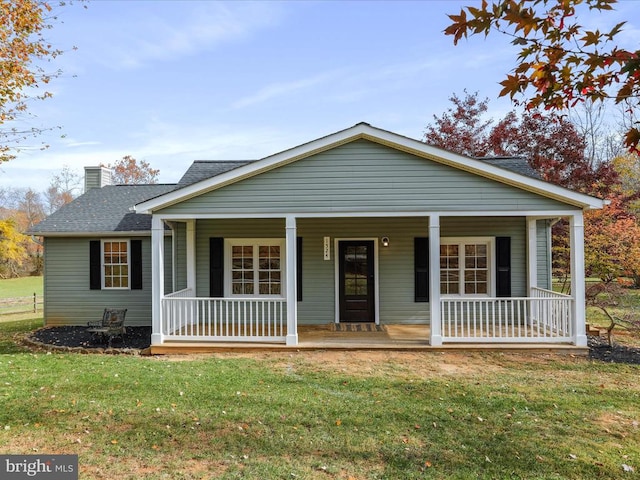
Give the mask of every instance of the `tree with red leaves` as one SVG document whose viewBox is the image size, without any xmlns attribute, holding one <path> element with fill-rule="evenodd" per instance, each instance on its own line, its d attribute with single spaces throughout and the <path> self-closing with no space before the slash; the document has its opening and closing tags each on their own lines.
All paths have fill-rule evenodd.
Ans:
<svg viewBox="0 0 640 480">
<path fill-rule="evenodd" d="M 521 156 L 526 158 L 533 169 L 537 171 L 545 181 L 577 191 L 603 197 L 609 193 L 612 186 L 617 183 L 617 175 L 610 162 L 601 162 L 594 165 L 586 155 L 587 146 L 584 137 L 579 134 L 575 126 L 565 118 L 553 114 L 543 115 L 536 112 L 525 112 L 519 119 L 515 112 L 510 112 L 492 129 L 489 139 L 492 154 L 502 156 Z"/>
<path fill-rule="evenodd" d="M 585 156 L 586 142 L 571 122 L 553 113 L 545 115 L 535 112 L 524 112 L 520 117 L 513 110 L 492 127 L 492 120 L 487 120 L 482 116 L 488 111 L 488 99 L 480 100 L 477 92 L 470 94 L 465 90 L 465 97 L 461 98 L 454 94 L 450 99 L 453 104 L 442 116 L 434 116 L 434 123 L 427 126 L 424 137 L 426 143 L 457 153 L 475 157 L 496 156 L 520 156 L 526 158 L 532 168 L 540 174 L 541 178 L 552 183 L 578 191 L 604 197 L 617 182 L 617 174 L 608 161 L 595 165 Z"/>
<path fill-rule="evenodd" d="M 478 97 L 478 92 L 471 94 L 464 90 L 465 95 L 462 99 L 454 93 L 449 99 L 454 105 L 439 117 L 434 115 L 434 124 L 428 125 L 425 132 L 424 141 L 429 144 L 453 152 L 473 157 L 482 157 L 487 155 L 490 149 L 489 140 L 489 127 L 493 121 L 482 119 L 488 109 L 489 100 L 486 98 L 481 101 Z"/>
</svg>

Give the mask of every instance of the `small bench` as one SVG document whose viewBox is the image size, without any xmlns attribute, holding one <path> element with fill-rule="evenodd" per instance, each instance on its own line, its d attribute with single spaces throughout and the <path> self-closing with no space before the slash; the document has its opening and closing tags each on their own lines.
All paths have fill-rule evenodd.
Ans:
<svg viewBox="0 0 640 480">
<path fill-rule="evenodd" d="M 87 322 L 87 332 L 92 333 L 95 337 L 100 338 L 103 342 L 106 338 L 109 347 L 111 347 L 113 338 L 118 337 L 122 338 L 126 333 L 126 327 L 124 326 L 125 316 L 128 309 L 121 309 L 105 308 L 102 320 L 91 322 Z"/>
</svg>

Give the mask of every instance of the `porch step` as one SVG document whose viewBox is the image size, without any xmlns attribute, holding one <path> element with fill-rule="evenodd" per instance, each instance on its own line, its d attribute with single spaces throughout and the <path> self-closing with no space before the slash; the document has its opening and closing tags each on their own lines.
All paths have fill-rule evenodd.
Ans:
<svg viewBox="0 0 640 480">
<path fill-rule="evenodd" d="M 587 323 L 586 326 L 586 335 L 589 336 L 598 337 L 602 336 L 602 330 L 598 327 L 593 326 Z"/>
</svg>

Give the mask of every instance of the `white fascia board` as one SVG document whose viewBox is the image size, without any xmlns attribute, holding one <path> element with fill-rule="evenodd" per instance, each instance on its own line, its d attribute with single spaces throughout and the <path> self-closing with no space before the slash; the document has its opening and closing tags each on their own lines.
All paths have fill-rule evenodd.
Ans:
<svg viewBox="0 0 640 480">
<path fill-rule="evenodd" d="M 356 211 L 352 210 L 346 211 L 308 212 L 266 213 L 201 213 L 196 215 L 190 214 L 156 214 L 159 219 L 166 221 L 183 221 L 197 219 L 207 220 L 212 219 L 283 219 L 287 217 L 304 218 L 372 218 L 425 217 L 436 215 L 443 218 L 448 217 L 524 217 L 542 219 L 553 219 L 563 217 L 570 217 L 582 212 L 580 208 L 570 210 L 544 211 L 540 210 L 514 211 L 476 211 L 472 212 L 454 211 L 395 211 L 391 212 L 363 211 Z"/>
<path fill-rule="evenodd" d="M 121 231 L 113 232 L 115 231 L 93 232 L 43 232 L 35 234 L 27 234 L 35 237 L 60 238 L 112 238 L 121 237 L 125 238 L 142 237 L 150 237 L 152 231 L 148 230 L 146 231 Z M 170 230 L 165 233 L 170 235 Z"/>
<path fill-rule="evenodd" d="M 585 209 L 600 209 L 605 205 L 605 201 L 582 194 L 488 164 L 482 161 L 454 153 L 428 145 L 423 142 L 370 126 L 365 123 L 360 123 L 352 127 L 326 136 L 267 157 L 233 170 L 141 203 L 134 207 L 136 213 L 150 214 L 157 210 L 224 186 L 228 185 L 335 147 L 360 139 L 366 139 L 402 151 L 487 178 Z"/>
</svg>

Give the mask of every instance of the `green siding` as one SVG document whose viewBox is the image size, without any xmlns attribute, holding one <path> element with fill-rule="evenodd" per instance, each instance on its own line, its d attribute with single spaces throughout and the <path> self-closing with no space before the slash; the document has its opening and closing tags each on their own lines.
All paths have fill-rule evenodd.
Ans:
<svg viewBox="0 0 640 480">
<path fill-rule="evenodd" d="M 387 218 L 299 219 L 297 223 L 297 235 L 303 237 L 303 301 L 298 303 L 298 324 L 303 325 L 329 323 L 335 321 L 335 239 L 380 238 L 384 236 L 390 237 L 390 247 L 378 247 L 380 322 L 385 323 L 427 323 L 429 318 L 429 303 L 414 303 L 414 267 L 413 252 L 414 238 L 428 236 L 428 219 L 424 217 L 391 217 Z M 510 236 L 512 240 L 512 287 L 514 296 L 524 296 L 526 292 L 526 240 L 525 219 L 521 217 L 450 217 L 441 219 L 441 237 L 481 236 Z M 208 296 L 209 275 L 208 270 L 209 259 L 208 242 L 210 237 L 238 238 L 283 238 L 285 234 L 283 219 L 264 219 L 260 220 L 198 220 L 196 229 L 197 247 L 197 295 Z M 323 255 L 323 239 L 326 235 L 331 237 L 331 260 L 325 261 Z"/>
<path fill-rule="evenodd" d="M 537 286 L 541 288 L 551 289 L 552 285 L 551 270 L 551 247 L 551 228 L 549 220 L 537 220 L 537 227 Z"/>
<path fill-rule="evenodd" d="M 86 325 L 86 321 L 93 321 L 101 319 L 104 308 L 111 307 L 127 308 L 126 325 L 135 326 L 151 326 L 151 259 L 149 238 L 142 238 L 143 290 L 89 290 L 89 243 L 91 239 L 85 238 L 58 238 L 50 237 L 45 239 L 45 254 L 44 309 L 46 325 Z M 171 250 L 169 242 L 165 242 L 165 280 L 171 277 Z"/>
<path fill-rule="evenodd" d="M 196 224 L 196 280 L 197 296 L 209 297 L 209 238 L 213 237 L 234 238 L 285 238 L 285 225 L 283 219 L 264 219 L 262 220 L 198 220 Z"/>
<path fill-rule="evenodd" d="M 476 211 L 497 210 L 501 211 L 552 210 L 566 209 L 568 205 L 523 190 L 365 140 L 358 140 L 201 195 L 161 210 L 162 214 L 185 213 L 201 214 L 210 213 L 271 213 L 343 211 L 363 210 L 384 212 L 437 210 L 442 211 Z"/>
<path fill-rule="evenodd" d="M 186 288 L 187 284 L 186 244 L 186 223 L 182 222 L 175 222 L 173 230 L 173 248 L 172 253 L 175 257 L 175 272 L 174 277 L 169 285 L 172 286 L 172 291 L 178 291 Z"/>
</svg>

